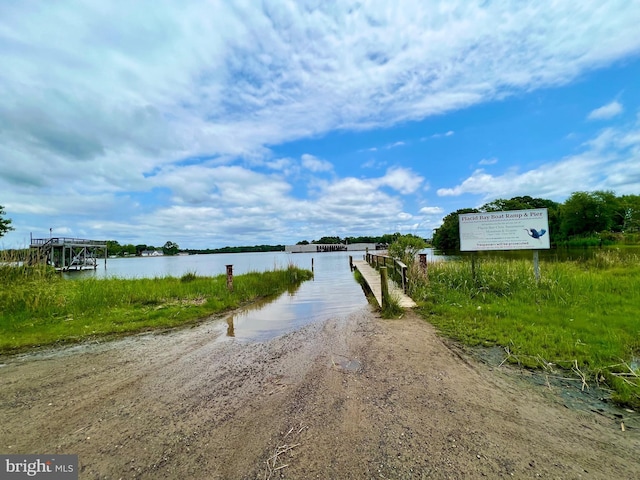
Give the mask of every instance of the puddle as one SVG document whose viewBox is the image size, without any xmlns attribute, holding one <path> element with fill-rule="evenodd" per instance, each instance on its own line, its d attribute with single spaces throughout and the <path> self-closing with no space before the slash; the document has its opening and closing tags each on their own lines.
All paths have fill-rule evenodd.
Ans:
<svg viewBox="0 0 640 480">
<path fill-rule="evenodd" d="M 298 289 L 286 292 L 280 296 L 250 306 L 228 317 L 221 328 L 226 328 L 226 336 L 245 341 L 266 341 L 298 329 L 308 324 L 333 318 L 346 316 L 367 305 L 367 300 L 362 294 L 361 287 L 355 280 L 348 264 L 348 255 L 328 253 L 318 254 L 315 259 L 313 279 L 302 283 Z"/>
<path fill-rule="evenodd" d="M 355 373 L 361 370 L 362 366 L 361 362 L 357 360 L 353 359 L 351 360 L 346 360 L 342 361 L 337 364 L 342 370 L 348 373 Z"/>
</svg>

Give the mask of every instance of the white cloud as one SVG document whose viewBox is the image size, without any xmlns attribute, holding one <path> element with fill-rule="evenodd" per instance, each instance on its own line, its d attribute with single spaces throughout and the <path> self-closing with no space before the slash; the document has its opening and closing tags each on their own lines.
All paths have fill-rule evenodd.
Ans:
<svg viewBox="0 0 640 480">
<path fill-rule="evenodd" d="M 443 213 L 445 211 L 440 207 L 423 207 L 418 211 L 421 213 L 427 215 L 438 215 Z"/>
<path fill-rule="evenodd" d="M 383 186 L 388 186 L 403 194 L 409 194 L 415 192 L 420 186 L 424 180 L 424 178 L 409 169 L 397 167 L 388 169 L 385 175 L 376 181 L 377 184 Z"/>
<path fill-rule="evenodd" d="M 479 161 L 479 165 L 487 166 L 488 165 L 493 165 L 497 163 L 498 162 L 497 158 L 493 157 L 494 158 L 482 159 Z"/>
<path fill-rule="evenodd" d="M 250 155 L 267 145 L 341 128 L 369 128 L 445 112 L 502 96 L 504 92 L 565 83 L 583 71 L 639 50 L 640 40 L 635 31 L 639 15 L 634 3 L 616 4 L 584 1 L 577 5 L 541 1 L 521 9 L 500 3 L 470 4 L 466 1 L 405 5 L 403 9 L 389 8 L 387 2 L 375 2 L 368 7 L 349 2 L 308 8 L 297 2 L 268 3 L 257 9 L 254 3 L 216 4 L 214 15 L 208 2 L 191 2 L 186 9 L 181 2 L 139 2 L 122 4 L 50 2 L 35 11 L 22 3 L 1 6 L 3 71 L 0 117 L 23 142 L 67 155 L 69 159 L 91 158 L 127 147 L 140 152 L 153 152 L 158 159 L 183 155 L 211 154 Z"/>
<path fill-rule="evenodd" d="M 273 170 L 281 171 L 287 174 L 294 170 L 296 165 L 294 161 L 290 158 L 280 158 L 273 160 L 266 161 L 265 164 L 267 167 Z"/>
<path fill-rule="evenodd" d="M 333 170 L 333 166 L 329 161 L 319 159 L 309 154 L 303 154 L 301 157 L 302 166 L 308 170 L 314 172 L 318 172 L 329 171 Z"/>
<path fill-rule="evenodd" d="M 433 134 L 429 137 L 423 137 L 419 140 L 424 141 L 430 138 L 437 139 L 437 138 L 448 137 L 453 136 L 455 132 L 451 130 L 448 131 L 444 133 L 437 133 Z"/>
<path fill-rule="evenodd" d="M 623 106 L 619 102 L 615 100 L 611 102 L 590 112 L 587 119 L 592 120 L 605 120 L 610 119 L 622 113 L 623 111 Z"/>
</svg>

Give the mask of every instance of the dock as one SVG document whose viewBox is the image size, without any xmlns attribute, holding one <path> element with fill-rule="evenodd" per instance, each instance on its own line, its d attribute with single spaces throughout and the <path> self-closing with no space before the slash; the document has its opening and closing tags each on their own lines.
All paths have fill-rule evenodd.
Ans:
<svg viewBox="0 0 640 480">
<path fill-rule="evenodd" d="M 101 241 L 73 238 L 52 237 L 40 239 L 31 238 L 30 250 L 31 252 L 29 264 L 35 264 L 42 263 L 53 266 L 58 271 L 68 271 L 92 269 L 97 269 L 98 258 L 104 258 L 106 268 L 107 250 L 107 245 L 105 241 Z"/>
<path fill-rule="evenodd" d="M 377 301 L 378 305 L 382 306 L 382 296 L 381 277 L 379 272 L 371 266 L 364 260 L 353 260 L 352 264 L 362 275 Z M 404 293 L 403 289 L 396 285 L 396 283 L 392 281 L 388 281 L 389 294 L 390 294 L 392 298 L 397 298 L 399 305 L 403 308 L 415 308 L 417 305 L 409 296 Z"/>
</svg>

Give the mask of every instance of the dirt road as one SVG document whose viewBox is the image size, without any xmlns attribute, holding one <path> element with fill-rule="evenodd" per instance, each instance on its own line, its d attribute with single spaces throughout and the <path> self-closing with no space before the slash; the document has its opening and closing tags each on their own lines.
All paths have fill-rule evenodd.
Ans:
<svg viewBox="0 0 640 480">
<path fill-rule="evenodd" d="M 429 325 L 408 312 L 402 320 L 381 320 L 366 307 L 356 314 L 319 323 L 265 343 L 245 343 L 224 337 L 218 321 L 189 329 L 28 356 L 2 358 L 0 372 L 0 450 L 4 453 L 74 453 L 80 455 L 80 478 L 94 479 L 219 479 L 290 478 L 294 479 L 533 478 L 640 478 L 640 431 L 634 427 L 622 430 L 616 417 L 566 408 L 552 390 L 521 381 L 514 369 L 489 367 L 447 346 Z"/>
</svg>

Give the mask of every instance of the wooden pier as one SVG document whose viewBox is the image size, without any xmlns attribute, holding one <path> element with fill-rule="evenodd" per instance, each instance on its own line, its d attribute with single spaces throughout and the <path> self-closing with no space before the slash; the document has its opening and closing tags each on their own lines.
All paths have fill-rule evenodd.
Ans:
<svg viewBox="0 0 640 480">
<path fill-rule="evenodd" d="M 383 303 L 382 294 L 381 274 L 364 260 L 353 260 L 351 263 L 353 267 L 357 269 L 362 275 L 377 301 L 381 308 Z M 413 308 L 418 305 L 393 281 L 388 281 L 388 290 L 391 297 L 397 299 L 400 306 L 404 308 Z"/>
<path fill-rule="evenodd" d="M 70 271 L 90 269 L 96 269 L 99 259 L 104 258 L 106 268 L 107 250 L 107 245 L 105 241 L 99 241 L 73 238 L 53 237 L 52 238 L 36 239 L 31 238 L 31 247 L 30 264 L 44 263 L 52 266 L 58 271 Z"/>
</svg>

